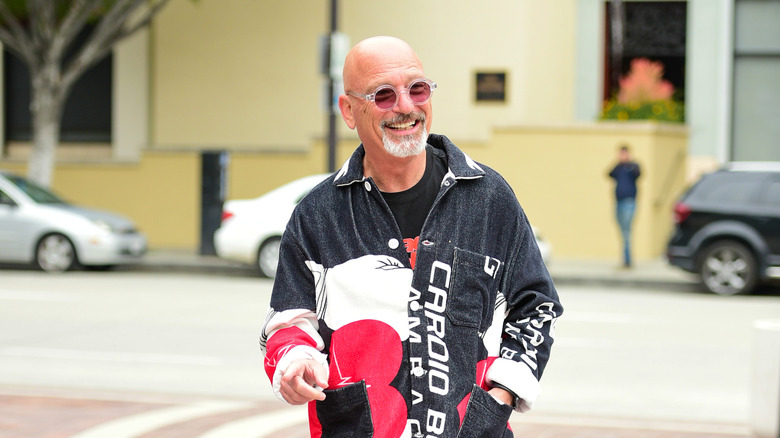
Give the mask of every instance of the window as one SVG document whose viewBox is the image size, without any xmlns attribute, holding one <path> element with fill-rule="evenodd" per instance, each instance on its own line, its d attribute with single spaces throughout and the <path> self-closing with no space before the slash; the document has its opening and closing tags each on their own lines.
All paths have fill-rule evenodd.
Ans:
<svg viewBox="0 0 780 438">
<path fill-rule="evenodd" d="M 732 161 L 780 161 L 780 150 L 777 146 L 777 140 L 780 136 L 780 55 L 780 28 L 777 24 L 780 20 L 780 1 L 752 0 L 738 0 L 735 4 L 735 22 L 733 106 Z"/>
<path fill-rule="evenodd" d="M 112 56 L 109 55 L 84 73 L 72 87 L 64 108 L 61 123 L 61 142 L 98 143 L 111 143 L 112 97 Z M 29 74 L 25 65 L 6 49 L 3 54 L 4 71 L 3 72 L 5 100 L 5 142 L 29 142 L 32 138 L 32 123 L 29 109 L 31 96 L 31 88 Z M 73 43 L 77 47 L 84 44 L 91 29 L 85 29 Z M 72 49 L 66 57 L 73 53 Z"/>
<path fill-rule="evenodd" d="M 685 101 L 685 59 L 687 2 L 681 1 L 623 1 L 624 13 L 622 51 L 613 44 L 611 24 L 612 14 L 612 4 L 608 0 L 605 4 L 606 16 L 604 86 L 604 100 L 611 98 L 617 91 L 619 77 L 627 74 L 632 59 L 645 58 L 662 63 L 664 67 L 664 78 L 672 83 L 676 91 L 675 98 L 681 102 Z"/>
</svg>

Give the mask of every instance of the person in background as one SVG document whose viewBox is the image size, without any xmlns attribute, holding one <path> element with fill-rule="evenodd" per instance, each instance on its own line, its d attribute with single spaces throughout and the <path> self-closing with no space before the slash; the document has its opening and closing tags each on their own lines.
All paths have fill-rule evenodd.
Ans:
<svg viewBox="0 0 780 438">
<path fill-rule="evenodd" d="M 563 311 L 555 288 L 539 252 L 528 219 L 507 182 L 493 170 L 472 160 L 443 135 L 429 134 L 433 116 L 431 99 L 436 83 L 426 77 L 420 60 L 408 44 L 394 37 L 372 37 L 357 44 L 346 56 L 343 75 L 345 93 L 338 97 L 340 112 L 348 128 L 357 130 L 361 144 L 338 172 L 314 188 L 297 206 L 282 237 L 279 264 L 260 342 L 265 354 L 265 369 L 277 397 L 291 404 L 307 404 L 311 437 L 398 437 L 513 436 L 507 422 L 512 411 L 529 411 L 540 393 L 540 379 L 550 356 L 555 322 Z"/>
<path fill-rule="evenodd" d="M 636 162 L 632 161 L 630 152 L 628 146 L 623 145 L 619 148 L 618 157 L 618 162 L 609 173 L 609 176 L 615 180 L 616 214 L 616 218 L 621 232 L 623 243 L 623 268 L 630 268 L 632 267 L 631 247 L 630 243 L 631 237 L 631 228 L 636 206 L 637 187 L 636 182 L 640 175 L 640 167 Z"/>
</svg>

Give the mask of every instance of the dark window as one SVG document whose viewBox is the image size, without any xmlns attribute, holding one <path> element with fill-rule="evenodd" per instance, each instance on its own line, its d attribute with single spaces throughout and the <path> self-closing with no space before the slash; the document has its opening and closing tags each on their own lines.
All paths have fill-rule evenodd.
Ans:
<svg viewBox="0 0 780 438">
<path fill-rule="evenodd" d="M 629 70 L 632 58 L 645 58 L 662 63 L 664 67 L 664 78 L 670 82 L 676 90 L 675 98 L 684 103 L 685 98 L 685 58 L 687 2 L 681 1 L 623 1 L 625 20 L 623 24 L 623 53 L 613 61 L 613 52 L 612 35 L 610 23 L 612 13 L 609 0 L 606 4 L 606 35 L 604 100 L 608 100 L 616 93 L 619 76 L 625 75 Z M 613 67 L 620 71 L 619 75 L 613 72 Z M 612 62 L 619 62 L 620 66 L 614 66 Z"/>
<path fill-rule="evenodd" d="M 106 143 L 111 141 L 112 95 L 112 56 L 110 55 L 94 65 L 77 80 L 66 100 L 61 122 L 61 142 L 95 142 Z M 30 141 L 32 137 L 32 126 L 30 110 L 31 87 L 29 75 L 26 65 L 7 50 L 3 54 L 4 69 L 3 73 L 5 98 L 5 141 Z M 83 45 L 89 35 L 89 28 L 74 41 L 74 48 Z"/>
<path fill-rule="evenodd" d="M 768 204 L 780 207 L 780 181 L 772 181 L 768 186 L 768 188 L 764 198 L 764 201 Z"/>
<path fill-rule="evenodd" d="M 13 200 L 6 193 L 1 190 L 0 191 L 0 204 L 4 204 L 13 205 L 15 204 Z"/>
<path fill-rule="evenodd" d="M 759 188 L 763 182 L 760 174 L 747 173 L 741 174 L 727 173 L 711 175 L 699 188 L 694 195 L 698 200 L 728 204 L 746 204 L 755 202 L 760 191 Z"/>
</svg>

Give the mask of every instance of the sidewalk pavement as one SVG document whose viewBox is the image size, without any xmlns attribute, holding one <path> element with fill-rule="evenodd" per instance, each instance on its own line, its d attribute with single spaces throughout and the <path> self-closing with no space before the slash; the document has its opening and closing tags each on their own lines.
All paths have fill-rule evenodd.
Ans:
<svg viewBox="0 0 780 438">
<path fill-rule="evenodd" d="M 554 282 L 559 285 L 582 285 L 663 288 L 675 288 L 679 290 L 699 290 L 698 280 L 695 275 L 669 265 L 663 257 L 651 260 L 638 261 L 631 269 L 624 268 L 615 260 L 596 260 L 552 259 L 547 265 Z M 150 250 L 139 264 L 133 268 L 158 271 L 185 271 L 222 273 L 234 275 L 254 275 L 255 271 L 254 267 L 223 259 L 213 255 L 200 255 L 196 251 L 176 250 Z"/>
</svg>

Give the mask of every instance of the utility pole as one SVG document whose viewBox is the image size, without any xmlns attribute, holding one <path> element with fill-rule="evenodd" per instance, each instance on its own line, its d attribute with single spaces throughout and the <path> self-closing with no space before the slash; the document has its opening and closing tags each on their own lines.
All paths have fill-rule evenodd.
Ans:
<svg viewBox="0 0 780 438">
<path fill-rule="evenodd" d="M 335 172 L 336 162 L 336 145 L 337 141 L 336 130 L 336 122 L 337 116 L 334 102 L 337 96 L 336 95 L 335 81 L 337 80 L 333 73 L 332 68 L 335 56 L 334 43 L 335 36 L 338 29 L 338 0 L 330 0 L 330 29 L 328 39 L 327 61 L 329 89 L 328 96 L 328 172 Z"/>
</svg>

